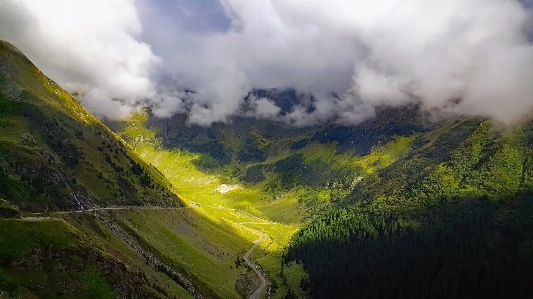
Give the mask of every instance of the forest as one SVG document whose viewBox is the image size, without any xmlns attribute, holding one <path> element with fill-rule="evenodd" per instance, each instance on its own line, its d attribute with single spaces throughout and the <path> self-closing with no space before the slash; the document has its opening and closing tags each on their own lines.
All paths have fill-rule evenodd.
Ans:
<svg viewBox="0 0 533 299">
<path fill-rule="evenodd" d="M 470 120 L 460 123 L 434 140 L 421 140 L 422 147 L 413 150 L 409 157 L 390 166 L 376 177 L 362 183 L 343 207 L 331 211 L 299 232 L 286 252 L 285 261 L 301 262 L 310 275 L 310 280 L 300 282 L 309 288 L 315 298 L 527 298 L 533 291 L 533 216 L 533 174 L 531 131 L 526 128 L 500 132 L 487 122 Z"/>
</svg>

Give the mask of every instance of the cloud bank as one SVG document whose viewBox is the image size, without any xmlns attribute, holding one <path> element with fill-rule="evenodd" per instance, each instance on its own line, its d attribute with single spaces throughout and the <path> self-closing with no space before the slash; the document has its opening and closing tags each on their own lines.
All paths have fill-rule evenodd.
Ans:
<svg viewBox="0 0 533 299">
<path fill-rule="evenodd" d="M 428 111 L 488 116 L 509 123 L 530 115 L 533 110 L 533 47 L 530 39 L 533 19 L 527 5 L 518 1 L 431 0 L 343 1 L 264 0 L 178 1 L 28 1 L 4 0 L 0 5 L 0 37 L 16 44 L 46 73 L 70 91 L 80 90 L 84 95 L 80 100 L 89 110 L 111 117 L 121 116 L 137 105 L 151 105 L 156 116 L 167 117 L 175 113 L 188 113 L 190 122 L 204 125 L 227 120 L 236 114 L 280 120 L 297 125 L 309 125 L 334 119 L 346 124 L 356 124 L 374 115 L 374 107 L 384 105 L 395 106 L 418 102 Z M 271 99 L 249 96 L 252 89 L 292 89 L 302 95 L 302 102 L 286 114 Z M 253 101 L 243 113 L 246 98 Z"/>
<path fill-rule="evenodd" d="M 161 63 L 160 58 L 153 54 L 149 45 L 141 42 L 136 38 L 142 33 L 142 27 L 137 14 L 137 10 L 132 1 L 33 1 L 1 0 L 0 5 L 0 38 L 11 42 L 27 55 L 42 71 L 70 92 L 76 92 L 86 108 L 93 112 L 112 117 L 122 117 L 128 115 L 137 102 L 156 96 L 156 85 L 151 76 L 156 67 Z"/>
</svg>

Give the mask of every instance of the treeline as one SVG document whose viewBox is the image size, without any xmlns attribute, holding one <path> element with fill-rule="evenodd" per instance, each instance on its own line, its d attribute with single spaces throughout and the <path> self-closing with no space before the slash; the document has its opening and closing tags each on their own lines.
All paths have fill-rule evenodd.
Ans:
<svg viewBox="0 0 533 299">
<path fill-rule="evenodd" d="M 364 182 L 352 197 L 352 205 L 329 213 L 311 223 L 295 237 L 284 260 L 302 262 L 310 275 L 311 296 L 318 298 L 530 298 L 533 294 L 533 209 L 531 130 L 518 130 L 502 135 L 496 134 L 487 123 L 466 122 L 456 126 L 413 152 L 410 157 L 391 166 L 377 178 Z"/>
</svg>

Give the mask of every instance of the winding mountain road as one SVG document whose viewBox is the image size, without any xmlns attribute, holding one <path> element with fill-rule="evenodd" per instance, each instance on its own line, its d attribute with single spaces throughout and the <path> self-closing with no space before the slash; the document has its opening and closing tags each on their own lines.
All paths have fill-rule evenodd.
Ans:
<svg viewBox="0 0 533 299">
<path fill-rule="evenodd" d="M 53 219 L 57 219 L 56 218 L 46 217 L 24 217 L 20 218 L 15 218 L 22 221 L 26 221 L 35 222 L 44 221 Z"/>
<path fill-rule="evenodd" d="M 75 213 L 90 212 L 100 211 L 111 210 L 134 210 L 132 209 L 139 210 L 161 210 L 178 209 L 182 209 L 193 208 L 189 206 L 177 207 L 172 207 L 150 206 L 119 206 L 117 207 L 113 207 L 93 208 L 87 209 L 74 211 Z"/>
<path fill-rule="evenodd" d="M 261 238 L 255 241 L 254 240 L 254 245 L 248 250 L 244 257 L 244 259 L 247 265 L 251 267 L 251 268 L 258 276 L 261 282 L 259 287 L 250 295 L 249 299 L 258 299 L 260 296 L 263 290 L 266 286 L 266 279 L 261 272 L 257 270 L 256 265 L 249 260 L 249 256 L 253 251 L 266 237 L 265 233 L 261 233 Z"/>
</svg>

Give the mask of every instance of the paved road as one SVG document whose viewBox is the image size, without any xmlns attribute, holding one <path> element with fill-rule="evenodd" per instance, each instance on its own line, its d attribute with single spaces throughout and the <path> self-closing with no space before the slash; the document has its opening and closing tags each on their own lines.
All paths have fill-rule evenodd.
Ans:
<svg viewBox="0 0 533 299">
<path fill-rule="evenodd" d="M 51 212 L 57 214 L 65 214 L 78 213 L 91 212 L 111 210 L 163 210 L 176 209 L 180 209 L 195 208 L 193 207 L 171 207 L 149 206 L 119 206 L 117 207 L 111 207 L 93 208 L 80 210 L 68 211 L 63 211 Z M 52 217 L 44 215 L 40 213 L 35 213 L 36 216 L 30 216 L 18 218 L 25 221 L 42 221 L 52 219 L 57 219 Z"/>
<path fill-rule="evenodd" d="M 118 207 L 112 207 L 94 208 L 83 210 L 73 211 L 76 212 L 90 212 L 108 210 L 128 210 L 132 209 L 141 210 L 163 210 L 176 209 L 180 209 L 193 208 L 188 206 L 184 207 L 171 207 L 151 206 L 120 206 Z"/>
<path fill-rule="evenodd" d="M 259 277 L 261 282 L 259 287 L 250 295 L 249 299 L 258 299 L 260 296 L 263 290 L 266 286 L 266 279 L 261 272 L 258 271 L 255 264 L 249 261 L 249 256 L 253 251 L 266 237 L 265 233 L 261 233 L 261 238 L 255 241 L 254 240 L 254 244 L 248 251 L 245 255 L 244 258 L 245 261 L 258 276 Z"/>
<path fill-rule="evenodd" d="M 21 219 L 19 220 L 28 221 L 43 221 L 48 220 L 55 219 L 57 218 L 43 217 L 23 217 L 18 219 Z"/>
</svg>

